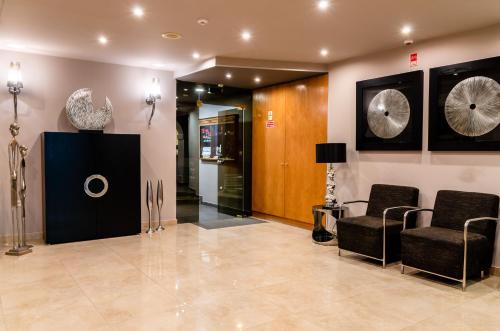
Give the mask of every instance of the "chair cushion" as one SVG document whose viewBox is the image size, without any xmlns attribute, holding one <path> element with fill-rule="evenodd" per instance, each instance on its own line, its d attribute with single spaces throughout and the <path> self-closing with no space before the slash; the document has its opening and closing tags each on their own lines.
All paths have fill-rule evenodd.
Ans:
<svg viewBox="0 0 500 331">
<path fill-rule="evenodd" d="M 472 218 L 485 217 L 498 217 L 499 205 L 499 199 L 498 195 L 479 193 L 443 190 L 437 193 L 431 225 L 455 230 L 459 231 L 463 231 L 465 221 Z M 490 228 L 492 226 L 491 222 L 479 222 L 470 226 L 470 231 L 480 233 L 489 237 L 492 230 L 494 235 L 494 229 Z"/>
<path fill-rule="evenodd" d="M 455 245 L 460 246 L 463 250 L 464 242 L 464 232 L 437 227 L 424 227 L 426 228 L 408 229 L 403 232 L 404 235 L 410 237 L 415 237 L 425 239 L 430 241 L 434 241 L 443 242 L 450 245 Z M 468 245 L 475 241 L 488 240 L 485 236 L 480 234 L 468 232 L 467 241 L 468 239 Z"/>
<path fill-rule="evenodd" d="M 464 235 L 463 231 L 454 230 L 438 227 L 428 227 L 424 228 L 410 229 L 401 232 L 401 258 L 404 265 L 416 268 L 457 279 L 461 279 L 463 274 L 463 265 Z M 484 235 L 468 232 L 468 247 L 467 270 L 468 278 L 478 276 L 487 264 L 485 260 L 488 250 L 488 240 Z"/>
<path fill-rule="evenodd" d="M 383 257 L 383 225 L 382 218 L 367 216 L 341 218 L 337 222 L 337 231 L 339 248 L 380 259 Z M 403 226 L 402 222 L 397 221 L 390 219 L 386 219 L 386 257 L 387 263 L 398 261 L 400 257 L 400 238 L 399 236 Z"/>
<path fill-rule="evenodd" d="M 350 217 L 339 219 L 338 222 L 345 224 L 349 226 L 358 227 L 358 230 L 362 232 L 365 227 L 369 231 L 375 230 L 376 231 L 383 231 L 383 219 L 379 217 L 365 216 L 360 216 L 358 217 Z M 401 231 L 402 229 L 402 222 L 390 219 L 386 219 L 386 229 L 395 227 Z"/>
<path fill-rule="evenodd" d="M 419 189 L 412 187 L 391 185 L 379 184 L 374 184 L 371 189 L 368 206 L 367 207 L 366 215 L 374 217 L 382 217 L 385 209 L 390 207 L 403 206 L 418 206 Z M 389 211 L 387 217 L 394 220 L 403 221 L 403 216 L 406 210 L 401 209 Z M 409 217 L 409 222 L 413 225 L 414 214 Z"/>
</svg>

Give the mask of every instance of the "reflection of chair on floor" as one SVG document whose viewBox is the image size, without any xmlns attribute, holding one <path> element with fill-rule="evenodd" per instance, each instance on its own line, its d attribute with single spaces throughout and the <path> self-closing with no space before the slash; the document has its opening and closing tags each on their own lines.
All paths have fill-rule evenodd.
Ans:
<svg viewBox="0 0 500 331">
<path fill-rule="evenodd" d="M 419 192 L 417 188 L 412 187 L 376 184 L 372 186 L 369 201 L 360 200 L 348 202 L 344 202 L 343 205 L 361 202 L 368 204 L 365 216 L 342 218 L 337 221 L 337 228 L 339 255 L 342 249 L 377 260 L 382 262 L 383 269 L 387 263 L 395 262 L 400 260 L 400 232 L 403 228 L 403 219 L 405 211 L 409 209 L 417 209 Z M 409 227 L 415 227 L 415 215 L 410 215 L 408 222 Z"/>
<path fill-rule="evenodd" d="M 421 211 L 429 211 L 433 213 L 430 227 L 404 230 L 401 234 L 402 256 L 401 270 L 403 274 L 405 266 L 412 267 L 433 274 L 461 282 L 464 291 L 467 279 L 484 275 L 484 271 L 489 271 L 492 262 L 499 205 L 499 196 L 489 194 L 453 191 L 438 191 L 433 209 L 423 209 L 406 212 L 405 217 Z"/>
</svg>

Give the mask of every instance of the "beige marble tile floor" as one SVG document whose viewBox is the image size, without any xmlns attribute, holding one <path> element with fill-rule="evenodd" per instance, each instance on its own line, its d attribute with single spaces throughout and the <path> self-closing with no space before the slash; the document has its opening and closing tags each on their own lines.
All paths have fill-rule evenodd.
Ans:
<svg viewBox="0 0 500 331">
<path fill-rule="evenodd" d="M 173 330 L 218 330 L 288 331 L 366 330 L 500 330 L 500 277 L 490 277 L 479 283 L 471 283 L 466 293 L 460 292 L 458 284 L 442 282 L 413 272 L 401 276 L 398 265 L 391 265 L 385 270 L 370 262 L 352 255 L 338 257 L 337 248 L 312 245 L 309 231 L 278 223 L 270 223 L 211 230 L 206 230 L 191 224 L 170 225 L 165 232 L 150 236 L 144 235 L 50 246 L 36 246 L 33 254 L 17 258 L 0 255 L 0 331 L 29 330 Z"/>
</svg>

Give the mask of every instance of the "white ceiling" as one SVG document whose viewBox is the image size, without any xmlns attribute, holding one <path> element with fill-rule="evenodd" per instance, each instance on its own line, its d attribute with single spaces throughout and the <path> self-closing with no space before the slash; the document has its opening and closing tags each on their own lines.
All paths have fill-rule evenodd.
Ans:
<svg viewBox="0 0 500 331">
<path fill-rule="evenodd" d="M 24 46 L 21 51 L 33 52 L 59 56 L 146 67 L 161 63 L 166 70 L 181 71 L 214 56 L 221 56 L 238 58 L 327 63 L 388 48 L 400 47 L 404 38 L 399 31 L 404 24 L 411 24 L 414 28 L 413 38 L 417 41 L 500 23 L 500 0 L 332 0 L 332 6 L 325 12 L 319 11 L 314 0 L 77 0 L 5 0 L 0 23 L 0 48 L 11 49 L 15 46 Z M 133 18 L 130 11 L 133 4 L 141 5 L 147 12 L 142 19 Z M 165 40 L 160 37 L 162 32 L 174 31 L 183 34 L 183 39 L 175 41 Z M 242 41 L 239 34 L 245 29 L 251 31 L 254 38 L 249 42 Z M 100 46 L 96 40 L 100 33 L 109 37 L 109 45 Z M 203 28 L 195 22 L 201 17 L 209 18 L 209 24 Z M 319 55 L 319 50 L 323 47 L 330 49 L 330 55 L 324 58 Z M 200 60 L 195 60 L 190 56 L 195 50 L 201 54 Z"/>
</svg>

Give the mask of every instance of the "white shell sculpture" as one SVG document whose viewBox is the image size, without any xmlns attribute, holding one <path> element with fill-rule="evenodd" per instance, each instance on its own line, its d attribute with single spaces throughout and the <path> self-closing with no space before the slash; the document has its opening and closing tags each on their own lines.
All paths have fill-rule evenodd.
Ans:
<svg viewBox="0 0 500 331">
<path fill-rule="evenodd" d="M 101 130 L 111 121 L 112 117 L 113 108 L 110 100 L 106 97 L 104 106 L 96 110 L 94 108 L 92 101 L 92 90 L 89 88 L 84 88 L 76 91 L 68 98 L 66 105 L 66 113 L 68 118 L 72 125 L 81 130 Z"/>
</svg>

